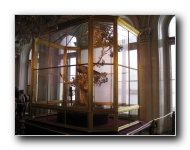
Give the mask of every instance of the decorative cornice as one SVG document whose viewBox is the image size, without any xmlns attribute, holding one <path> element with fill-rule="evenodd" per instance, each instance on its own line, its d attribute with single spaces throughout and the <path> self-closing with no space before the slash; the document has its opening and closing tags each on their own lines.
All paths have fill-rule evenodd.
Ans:
<svg viewBox="0 0 190 150">
<path fill-rule="evenodd" d="M 118 24 L 119 24 L 123 27 L 125 28 L 135 35 L 138 36 L 140 32 L 132 26 L 124 21 L 124 20 L 119 17 L 118 20 Z"/>
<path fill-rule="evenodd" d="M 151 42 L 152 38 L 152 30 L 149 26 L 149 28 L 144 28 L 140 30 L 140 43 L 147 42 Z"/>
</svg>

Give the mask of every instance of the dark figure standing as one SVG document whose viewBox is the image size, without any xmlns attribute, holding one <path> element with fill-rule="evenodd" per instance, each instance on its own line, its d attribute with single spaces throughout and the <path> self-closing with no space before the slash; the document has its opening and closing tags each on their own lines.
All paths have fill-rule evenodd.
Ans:
<svg viewBox="0 0 190 150">
<path fill-rule="evenodd" d="M 25 119 L 25 113 L 28 106 L 28 104 L 29 100 L 28 95 L 27 96 L 24 92 L 24 90 L 21 90 L 23 95 L 25 99 L 25 103 L 23 104 L 25 104 L 23 108 L 23 116 Z"/>
<path fill-rule="evenodd" d="M 20 120 L 22 120 L 24 116 L 23 112 L 25 108 L 25 98 L 23 93 L 22 90 L 19 90 L 19 97 L 17 101 L 17 118 Z"/>
<path fill-rule="evenodd" d="M 15 115 L 17 118 L 17 102 L 19 98 L 19 91 L 17 87 L 15 85 Z"/>
</svg>

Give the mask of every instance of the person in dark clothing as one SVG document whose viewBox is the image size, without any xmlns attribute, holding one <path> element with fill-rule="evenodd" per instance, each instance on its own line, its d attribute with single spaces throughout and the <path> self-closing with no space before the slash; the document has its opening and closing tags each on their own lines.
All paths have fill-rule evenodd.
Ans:
<svg viewBox="0 0 190 150">
<path fill-rule="evenodd" d="M 15 98 L 18 99 L 19 97 L 19 92 L 18 87 L 15 86 Z"/>
<path fill-rule="evenodd" d="M 24 116 L 23 111 L 25 107 L 25 100 L 24 95 L 22 91 L 23 90 L 19 90 L 19 98 L 17 100 L 17 118 L 20 120 L 22 120 Z"/>
<path fill-rule="evenodd" d="M 19 92 L 18 87 L 15 86 L 15 117 L 17 117 L 17 102 L 19 98 Z"/>
<path fill-rule="evenodd" d="M 25 115 L 27 104 L 29 100 L 28 101 L 28 96 L 25 94 L 23 88 L 21 91 L 24 97 L 25 101 L 24 100 L 23 111 L 23 118 L 25 118 Z"/>
</svg>

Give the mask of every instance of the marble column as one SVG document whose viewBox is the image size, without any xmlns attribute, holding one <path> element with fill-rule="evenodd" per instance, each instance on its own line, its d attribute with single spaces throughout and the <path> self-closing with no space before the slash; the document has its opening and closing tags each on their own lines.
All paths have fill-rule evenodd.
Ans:
<svg viewBox="0 0 190 150">
<path fill-rule="evenodd" d="M 140 35 L 139 56 L 139 72 L 140 70 L 139 77 L 139 83 L 140 81 L 139 88 L 139 103 L 141 107 L 140 110 L 140 116 L 139 114 L 140 120 L 148 121 L 152 120 L 152 83 L 151 85 L 152 80 L 151 67 L 152 69 L 151 56 L 151 48 L 152 32 L 151 28 L 144 28 L 140 30 L 141 34 Z"/>
</svg>

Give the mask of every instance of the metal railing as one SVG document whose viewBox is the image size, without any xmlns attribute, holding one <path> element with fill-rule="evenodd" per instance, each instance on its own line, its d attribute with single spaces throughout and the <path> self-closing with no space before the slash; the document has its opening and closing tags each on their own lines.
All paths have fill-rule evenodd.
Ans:
<svg viewBox="0 0 190 150">
<path fill-rule="evenodd" d="M 172 115 L 172 122 L 171 131 L 171 135 L 175 135 L 175 125 L 176 127 L 175 122 L 176 122 L 175 119 L 175 111 L 171 112 L 166 115 L 162 117 L 157 118 L 152 120 L 140 127 L 126 134 L 129 135 L 134 135 L 139 133 L 140 135 L 142 131 L 146 130 L 150 133 L 147 134 L 152 135 L 158 135 L 158 133 L 156 131 L 158 127 L 157 124 L 158 124 L 157 121 L 159 121 L 159 120 L 164 118 L 170 115 Z"/>
</svg>

